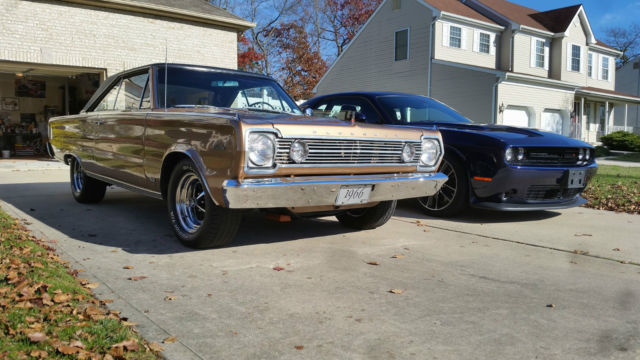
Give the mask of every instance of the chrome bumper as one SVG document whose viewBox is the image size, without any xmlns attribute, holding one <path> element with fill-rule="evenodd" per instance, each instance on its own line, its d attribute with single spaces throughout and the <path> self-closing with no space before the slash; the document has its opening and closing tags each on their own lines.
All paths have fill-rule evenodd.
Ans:
<svg viewBox="0 0 640 360">
<path fill-rule="evenodd" d="M 245 208 L 281 208 L 315 206 L 330 206 L 335 204 L 338 191 L 342 185 L 374 185 L 368 201 L 373 202 L 430 196 L 434 195 L 447 180 L 447 176 L 441 173 L 416 173 L 412 174 L 398 174 L 343 176 L 327 176 L 309 177 L 245 179 L 242 183 L 235 180 L 226 180 L 223 184 L 223 194 L 227 207 L 240 209 Z"/>
</svg>

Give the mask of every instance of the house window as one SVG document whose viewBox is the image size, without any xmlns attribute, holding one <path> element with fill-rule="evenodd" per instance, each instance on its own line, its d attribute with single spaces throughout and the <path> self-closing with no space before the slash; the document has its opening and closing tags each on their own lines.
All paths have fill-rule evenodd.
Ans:
<svg viewBox="0 0 640 360">
<path fill-rule="evenodd" d="M 490 53 L 490 49 L 491 43 L 490 45 L 491 38 L 490 34 L 484 33 L 480 33 L 479 36 L 479 52 L 488 54 Z"/>
<path fill-rule="evenodd" d="M 588 53 L 588 77 L 593 77 L 593 53 Z"/>
<path fill-rule="evenodd" d="M 401 0 L 395 0 L 393 1 L 392 10 L 397 10 L 401 9 Z"/>
<path fill-rule="evenodd" d="M 452 47 L 457 48 L 461 48 L 462 42 L 462 30 L 460 27 L 454 26 L 450 26 L 449 42 L 449 46 Z"/>
<path fill-rule="evenodd" d="M 403 30 L 395 31 L 395 61 L 407 60 L 409 56 L 409 32 L 408 28 Z"/>
<path fill-rule="evenodd" d="M 604 56 L 602 58 L 602 80 L 609 80 L 609 58 Z"/>
<path fill-rule="evenodd" d="M 579 45 L 572 45 L 571 48 L 571 71 L 580 72 L 581 53 L 581 49 Z"/>
<path fill-rule="evenodd" d="M 545 41 L 541 40 L 535 40 L 535 66 L 541 68 L 545 68 Z"/>
</svg>

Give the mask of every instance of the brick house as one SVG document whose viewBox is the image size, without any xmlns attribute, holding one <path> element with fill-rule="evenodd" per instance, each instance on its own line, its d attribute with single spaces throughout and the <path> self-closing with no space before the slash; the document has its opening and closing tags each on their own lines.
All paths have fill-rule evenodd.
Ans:
<svg viewBox="0 0 640 360">
<path fill-rule="evenodd" d="M 371 17 L 314 89 L 319 95 L 340 91 L 379 90 L 407 92 L 429 96 L 442 101 L 476 122 L 538 128 L 596 143 L 601 135 L 613 130 L 613 108 L 640 103 L 640 97 L 616 92 L 615 60 L 621 53 L 596 39 L 584 8 L 580 5 L 546 11 L 532 9 L 504 0 L 385 0 Z"/>
<path fill-rule="evenodd" d="M 51 116 L 78 112 L 104 79 L 120 71 L 145 64 L 165 61 L 165 53 L 169 62 L 198 64 L 235 69 L 237 65 L 237 34 L 255 25 L 203 0 L 63 0 L 0 0 L 0 109 L 0 121 L 6 126 L 35 121 L 38 128 L 46 128 L 46 120 Z"/>
</svg>

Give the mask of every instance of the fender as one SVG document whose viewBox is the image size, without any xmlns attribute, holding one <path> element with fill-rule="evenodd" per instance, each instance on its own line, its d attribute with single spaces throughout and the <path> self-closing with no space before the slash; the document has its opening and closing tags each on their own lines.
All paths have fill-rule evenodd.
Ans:
<svg viewBox="0 0 640 360">
<path fill-rule="evenodd" d="M 200 179 L 205 188 L 207 193 L 214 203 L 218 206 L 220 206 L 219 202 L 215 198 L 212 193 L 205 176 L 210 175 L 200 155 L 191 145 L 187 144 L 174 144 L 168 148 L 163 156 L 162 165 L 162 169 L 164 169 L 168 157 L 175 154 L 180 154 L 185 156 L 189 158 L 197 168 Z M 161 174 L 161 179 L 165 177 Z M 163 185 L 161 183 L 161 188 Z"/>
</svg>

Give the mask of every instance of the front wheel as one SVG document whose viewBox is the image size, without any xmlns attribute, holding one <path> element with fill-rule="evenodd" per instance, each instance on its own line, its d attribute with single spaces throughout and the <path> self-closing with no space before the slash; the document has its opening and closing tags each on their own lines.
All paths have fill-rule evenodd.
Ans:
<svg viewBox="0 0 640 360">
<path fill-rule="evenodd" d="M 101 181 L 88 176 L 84 171 L 81 162 L 75 158 L 70 161 L 70 182 L 72 194 L 75 200 L 80 203 L 98 203 L 104 198 L 106 191 L 107 184 Z"/>
<path fill-rule="evenodd" d="M 439 171 L 448 176 L 448 179 L 443 185 L 437 193 L 432 196 L 419 198 L 417 199 L 419 204 L 427 215 L 439 217 L 447 217 L 456 215 L 468 207 L 468 182 L 467 173 L 462 162 L 456 158 L 448 156 L 446 154 L 440 167 Z"/>
<path fill-rule="evenodd" d="M 241 215 L 239 211 L 220 207 L 215 204 L 208 194 L 196 168 L 190 160 L 182 160 L 174 169 L 170 178 L 167 199 L 168 212 L 174 232 L 178 238 L 185 246 L 201 249 L 221 246 L 233 240 L 238 231 L 241 220 Z"/>
<path fill-rule="evenodd" d="M 336 217 L 341 224 L 347 227 L 360 230 L 365 230 L 374 229 L 387 223 L 395 211 L 397 203 L 397 200 L 391 201 L 384 201 L 373 207 L 360 209 L 349 210 L 343 213 L 336 215 Z"/>
</svg>

